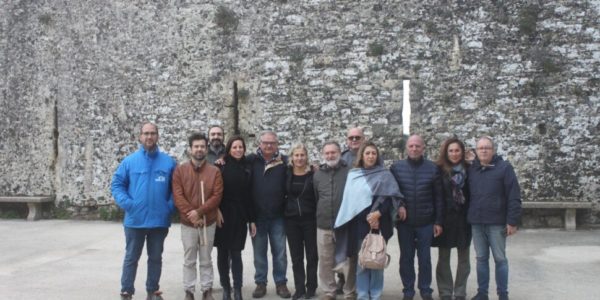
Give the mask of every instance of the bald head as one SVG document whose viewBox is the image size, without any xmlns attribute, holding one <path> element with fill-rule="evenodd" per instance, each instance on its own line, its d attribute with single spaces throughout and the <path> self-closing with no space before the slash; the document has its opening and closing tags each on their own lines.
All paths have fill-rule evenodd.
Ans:
<svg viewBox="0 0 600 300">
<path fill-rule="evenodd" d="M 354 153 L 357 153 L 360 147 L 360 146 L 364 140 L 364 134 L 362 128 L 356 127 L 349 129 L 347 133 L 347 140 L 346 142 L 348 149 Z"/>
<path fill-rule="evenodd" d="M 406 144 L 406 148 L 408 155 L 410 159 L 416 160 L 420 159 L 423 155 L 425 147 L 423 138 L 421 136 L 414 134 L 416 135 L 411 135 L 408 139 Z"/>
</svg>

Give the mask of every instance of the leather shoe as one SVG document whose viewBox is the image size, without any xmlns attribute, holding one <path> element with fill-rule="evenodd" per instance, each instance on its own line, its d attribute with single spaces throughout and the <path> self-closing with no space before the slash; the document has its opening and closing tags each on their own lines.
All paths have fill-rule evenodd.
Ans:
<svg viewBox="0 0 600 300">
<path fill-rule="evenodd" d="M 288 289 L 286 285 L 287 284 L 279 284 L 278 286 L 277 284 L 276 291 L 277 295 L 278 295 L 282 298 L 286 299 L 291 297 L 291 294 Z"/>
<path fill-rule="evenodd" d="M 257 285 L 252 295 L 253 298 L 261 298 L 265 296 L 266 294 L 266 284 L 257 284 Z"/>
</svg>

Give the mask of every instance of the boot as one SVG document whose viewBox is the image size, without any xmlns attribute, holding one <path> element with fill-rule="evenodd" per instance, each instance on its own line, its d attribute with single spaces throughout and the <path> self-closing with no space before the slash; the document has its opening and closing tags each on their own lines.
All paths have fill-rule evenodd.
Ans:
<svg viewBox="0 0 600 300">
<path fill-rule="evenodd" d="M 237 287 L 239 288 L 234 288 L 234 300 L 243 300 L 242 294 L 241 287 Z"/>
<path fill-rule="evenodd" d="M 222 300 L 231 300 L 231 288 L 227 287 L 228 288 L 224 287 L 223 286 L 223 291 Z"/>
</svg>

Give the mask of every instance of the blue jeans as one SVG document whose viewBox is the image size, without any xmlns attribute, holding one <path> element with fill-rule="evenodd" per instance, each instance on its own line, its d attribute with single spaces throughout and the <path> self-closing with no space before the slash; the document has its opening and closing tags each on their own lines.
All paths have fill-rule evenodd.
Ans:
<svg viewBox="0 0 600 300">
<path fill-rule="evenodd" d="M 434 292 L 431 288 L 432 276 L 431 256 L 430 249 L 433 237 L 433 224 L 426 225 L 417 227 L 400 223 L 396 226 L 398 233 L 398 238 L 401 250 L 400 265 L 400 275 L 404 287 L 403 292 L 405 296 L 414 297 L 415 293 L 414 287 L 416 276 L 415 277 L 414 261 L 415 251 L 418 257 L 418 285 L 421 295 L 427 294 L 430 295 Z"/>
<path fill-rule="evenodd" d="M 380 300 L 383 288 L 384 278 L 384 270 L 363 269 L 359 264 L 357 264 L 356 285 L 357 296 L 357 300 Z"/>
<path fill-rule="evenodd" d="M 146 287 L 147 292 L 159 291 L 159 283 L 162 267 L 162 256 L 164 241 L 168 233 L 169 228 L 134 228 L 124 227 L 126 242 L 126 251 L 123 266 L 121 280 L 121 293 L 126 292 L 130 294 L 134 294 L 135 290 L 134 284 L 139 260 L 145 243 L 147 241 L 147 247 L 146 245 L 148 260 Z"/>
<path fill-rule="evenodd" d="M 506 257 L 506 235 L 505 230 L 506 226 L 500 225 L 472 224 L 472 228 L 473 242 L 476 254 L 477 267 L 478 294 L 479 293 L 488 295 L 489 283 L 489 253 L 491 249 L 495 264 L 495 277 L 498 294 L 508 294 L 508 261 Z"/>
<path fill-rule="evenodd" d="M 284 221 L 283 217 L 272 219 L 264 219 L 258 218 L 256 222 L 256 234 L 252 241 L 254 253 L 255 279 L 255 284 L 267 284 L 268 260 L 267 256 L 268 244 L 270 242 L 273 266 L 273 279 L 277 285 L 287 283 L 286 273 L 287 269 L 286 240 Z"/>
</svg>

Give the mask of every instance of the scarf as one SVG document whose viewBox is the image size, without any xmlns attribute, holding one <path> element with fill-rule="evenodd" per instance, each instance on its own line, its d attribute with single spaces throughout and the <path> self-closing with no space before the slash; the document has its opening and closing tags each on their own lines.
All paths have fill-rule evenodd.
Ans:
<svg viewBox="0 0 600 300">
<path fill-rule="evenodd" d="M 464 186 L 466 177 L 466 172 L 462 164 L 458 164 L 452 168 L 451 173 L 450 181 L 451 185 L 453 200 L 459 205 L 463 205 L 465 202 L 465 198 L 462 190 Z"/>
</svg>

